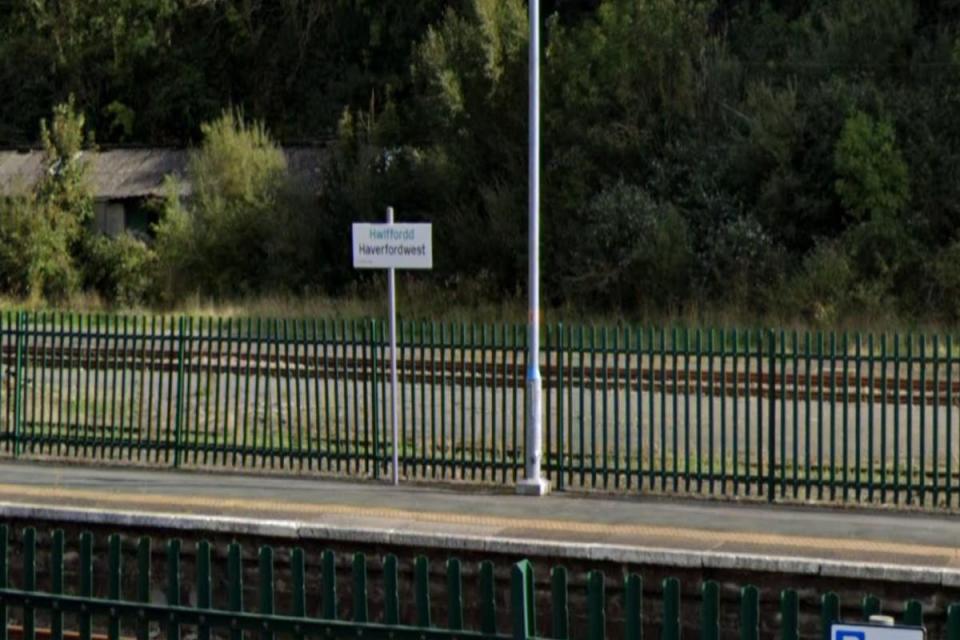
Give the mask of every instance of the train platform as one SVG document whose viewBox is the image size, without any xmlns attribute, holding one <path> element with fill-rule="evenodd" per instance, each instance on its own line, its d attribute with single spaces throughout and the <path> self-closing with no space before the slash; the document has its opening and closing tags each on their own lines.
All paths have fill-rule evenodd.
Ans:
<svg viewBox="0 0 960 640">
<path fill-rule="evenodd" d="M 5 520 L 82 523 L 171 530 L 231 532 L 272 537 L 309 538 L 503 553 L 518 556 L 570 557 L 637 564 L 769 571 L 960 586 L 960 520 L 957 516 L 924 512 L 749 504 L 636 497 L 616 498 L 578 494 L 554 494 L 540 498 L 516 496 L 510 487 L 500 491 L 351 482 L 271 475 L 245 475 L 14 462 L 0 462 L 0 512 Z"/>
</svg>

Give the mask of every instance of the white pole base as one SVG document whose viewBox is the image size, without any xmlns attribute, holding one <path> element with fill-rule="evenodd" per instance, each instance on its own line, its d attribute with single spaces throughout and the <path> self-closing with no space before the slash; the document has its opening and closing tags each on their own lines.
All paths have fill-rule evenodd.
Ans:
<svg viewBox="0 0 960 640">
<path fill-rule="evenodd" d="M 522 479 L 516 486 L 516 495 L 540 497 L 548 495 L 551 488 L 550 482 L 544 478 Z"/>
</svg>

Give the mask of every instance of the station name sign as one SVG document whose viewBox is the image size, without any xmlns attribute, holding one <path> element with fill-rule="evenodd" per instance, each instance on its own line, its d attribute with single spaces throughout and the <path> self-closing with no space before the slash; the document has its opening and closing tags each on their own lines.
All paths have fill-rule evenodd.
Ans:
<svg viewBox="0 0 960 640">
<path fill-rule="evenodd" d="M 893 626 L 870 624 L 838 624 L 831 626 L 831 640 L 925 640 L 925 630 L 921 627 Z"/>
<path fill-rule="evenodd" d="M 372 224 L 365 223 L 354 223 L 352 227 L 353 245 L 353 268 L 364 269 L 432 269 L 432 225 L 421 223 Z"/>
</svg>

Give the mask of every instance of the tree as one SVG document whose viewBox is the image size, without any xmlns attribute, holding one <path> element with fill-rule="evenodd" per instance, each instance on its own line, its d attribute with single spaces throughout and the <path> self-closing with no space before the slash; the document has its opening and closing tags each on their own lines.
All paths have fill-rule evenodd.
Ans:
<svg viewBox="0 0 960 640">
<path fill-rule="evenodd" d="M 189 199 L 184 202 L 179 186 L 171 184 L 162 220 L 156 228 L 158 256 L 170 299 L 177 299 L 187 294 L 196 293 L 221 297 L 240 295 L 261 290 L 270 282 L 271 266 L 280 258 L 271 254 L 271 240 L 275 235 L 275 211 L 281 207 L 288 178 L 285 156 L 260 122 L 248 122 L 238 111 L 226 111 L 216 120 L 203 126 L 204 144 L 191 154 L 188 175 L 191 191 Z"/>
<path fill-rule="evenodd" d="M 81 152 L 88 140 L 84 128 L 85 118 L 77 109 L 72 96 L 69 101 L 54 107 L 52 121 L 41 121 L 41 127 L 46 171 L 32 193 L 0 201 L 0 272 L 6 290 L 16 295 L 39 299 L 62 301 L 75 292 L 81 283 L 77 266 L 87 225 L 92 216 L 93 198 L 87 179 L 87 168 Z"/>
<path fill-rule="evenodd" d="M 526 186 L 526 159 L 527 33 L 526 10 L 522 0 L 473 0 L 461 13 L 449 9 L 439 25 L 428 29 L 414 56 L 413 79 L 417 94 L 409 132 L 411 169 L 422 183 L 436 189 L 428 205 L 414 212 L 436 223 L 441 246 L 451 247 L 449 256 L 438 256 L 438 264 L 455 266 L 456 274 L 478 273 L 495 281 L 495 291 L 512 291 L 523 268 L 525 251 L 522 228 Z M 471 235 L 462 234 L 462 229 L 472 229 Z M 405 170 L 402 164 L 395 170 Z"/>
<path fill-rule="evenodd" d="M 889 121 L 882 120 L 878 121 L 862 111 L 858 111 L 848 116 L 836 148 L 834 164 L 837 173 L 836 190 L 847 211 L 858 221 L 869 220 L 879 217 L 892 218 L 902 211 L 909 199 L 909 181 L 908 168 L 897 146 L 893 126 Z"/>
<path fill-rule="evenodd" d="M 649 311 L 676 308 L 689 297 L 692 283 L 693 251 L 686 221 L 673 206 L 656 201 L 640 187 L 620 183 L 598 195 L 588 207 L 581 233 L 572 243 L 571 264 L 566 273 L 566 285 L 576 289 L 585 299 L 628 310 L 643 309 Z"/>
<path fill-rule="evenodd" d="M 93 196 L 88 180 L 88 168 L 86 160 L 82 156 L 83 150 L 93 142 L 85 130 L 85 116 L 77 110 L 72 94 L 67 102 L 54 107 L 52 121 L 41 120 L 41 137 L 44 148 L 44 159 L 48 169 L 38 186 L 38 200 L 56 213 L 56 223 L 67 236 L 67 241 L 74 246 L 79 242 L 87 224 L 93 219 Z"/>
<path fill-rule="evenodd" d="M 832 302 L 838 280 L 857 305 L 939 315 L 954 284 L 947 265 L 960 238 L 960 10 L 956 0 L 721 0 L 553 0 L 544 3 L 543 295 L 548 304 L 633 309 L 657 306 L 734 307 L 739 315 L 795 310 L 794 294 L 809 317 L 838 318 L 855 311 L 843 301 Z M 0 104 L 0 144 L 38 141 L 37 119 L 69 93 L 102 140 L 184 144 L 203 139 L 199 197 L 192 201 L 169 199 L 158 243 L 168 290 L 227 296 L 268 290 L 346 292 L 364 280 L 351 270 L 343 236 L 351 220 L 381 219 L 383 208 L 393 204 L 405 219 L 433 221 L 440 251 L 432 278 L 442 288 L 490 297 L 514 296 L 526 283 L 527 0 L 414 0 L 397 4 L 373 0 L 117 0 L 0 3 L 0 89 L 9 99 Z M 204 127 L 232 104 L 283 142 L 329 141 L 320 194 L 293 193 L 265 143 L 226 144 L 231 137 Z M 18 212 L 50 202 L 75 216 L 57 219 L 58 228 L 90 216 L 88 203 L 69 197 L 69 170 L 46 192 L 17 203 Z M 646 237 L 620 245 L 608 236 L 623 223 Z M 249 123 L 232 123 L 236 136 L 256 139 Z M 73 231 L 65 255 L 80 256 Z M 95 254 L 113 265 L 113 247 Z M 222 148 L 226 162 L 204 151 Z M 235 246 L 252 258 L 237 261 Z"/>
</svg>

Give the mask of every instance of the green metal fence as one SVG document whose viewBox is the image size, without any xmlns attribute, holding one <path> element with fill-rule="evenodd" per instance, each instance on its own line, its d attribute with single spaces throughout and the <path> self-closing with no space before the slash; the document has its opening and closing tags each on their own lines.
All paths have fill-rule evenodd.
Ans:
<svg viewBox="0 0 960 640">
<path fill-rule="evenodd" d="M 770 500 L 810 500 L 923 505 L 930 508 L 960 507 L 960 415 L 953 410 L 960 395 L 960 375 L 952 336 L 804 333 L 764 330 L 613 328 L 545 326 L 541 365 L 544 377 L 545 469 L 556 488 L 668 492 L 761 497 Z M 388 423 L 387 349 L 382 321 L 175 318 L 8 313 L 0 318 L 0 346 L 5 384 L 0 385 L 0 438 L 7 454 L 17 456 L 119 460 L 170 466 L 269 467 L 377 478 L 388 474 L 393 443 Z M 525 327 L 516 325 L 401 322 L 399 334 L 401 476 L 511 484 L 522 474 L 524 434 Z"/>
<path fill-rule="evenodd" d="M 488 560 L 472 568 L 451 557 L 439 571 L 422 555 L 403 567 L 394 554 L 375 561 L 379 582 L 373 585 L 369 575 L 373 564 L 363 552 L 352 555 L 347 576 L 333 551 L 323 551 L 318 567 L 311 567 L 303 548 L 277 551 L 266 545 L 249 554 L 236 542 L 220 550 L 204 540 L 187 552 L 189 573 L 184 572 L 181 540 L 166 541 L 162 581 L 151 578 L 154 542 L 147 536 L 130 543 L 116 533 L 106 540 L 105 556 L 95 553 L 95 539 L 87 532 L 69 547 L 62 529 L 49 534 L 46 554 L 38 553 L 38 531 L 28 527 L 21 534 L 18 565 L 10 565 L 10 531 L 0 525 L 0 639 L 7 640 L 12 626 L 24 640 L 36 640 L 38 634 L 58 640 L 77 632 L 80 640 L 134 638 L 141 640 L 163 636 L 168 640 L 226 638 L 238 640 L 257 635 L 263 640 L 312 637 L 394 639 L 466 638 L 567 640 L 571 638 L 641 640 L 645 630 L 665 640 L 679 640 L 684 629 L 698 631 L 701 638 L 712 640 L 738 633 L 742 640 L 772 637 L 793 640 L 803 637 L 829 639 L 832 623 L 865 620 L 882 611 L 896 616 L 900 624 L 923 627 L 925 622 L 951 640 L 960 637 L 960 603 L 925 621 L 922 604 L 914 599 L 891 607 L 866 594 L 858 611 L 841 611 L 839 595 L 830 592 L 819 597 L 819 615 L 813 624 L 802 624 L 799 592 L 790 589 L 780 592 L 776 616 L 762 616 L 760 590 L 748 584 L 739 590 L 739 605 L 721 600 L 721 586 L 712 581 L 704 582 L 696 596 L 682 593 L 680 581 L 669 577 L 650 589 L 636 572 L 617 577 L 614 585 L 602 571 L 590 571 L 584 576 L 571 575 L 563 566 L 553 567 L 546 582 L 537 583 L 531 563 L 524 560 L 509 567 L 509 588 L 498 587 L 503 574 Z M 682 606 L 696 606 L 698 612 L 684 616 Z M 134 568 L 125 567 L 124 558 L 135 558 Z M 11 573 L 19 573 L 19 585 L 11 579 Z"/>
</svg>

